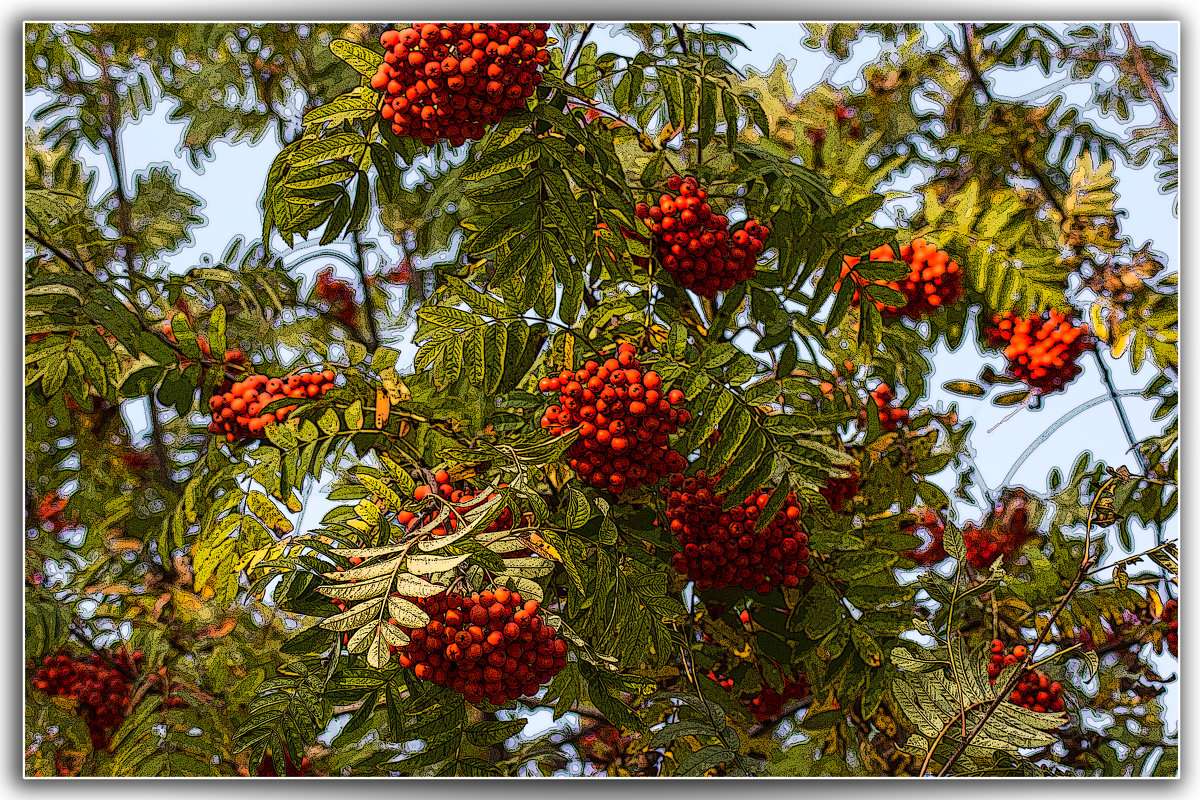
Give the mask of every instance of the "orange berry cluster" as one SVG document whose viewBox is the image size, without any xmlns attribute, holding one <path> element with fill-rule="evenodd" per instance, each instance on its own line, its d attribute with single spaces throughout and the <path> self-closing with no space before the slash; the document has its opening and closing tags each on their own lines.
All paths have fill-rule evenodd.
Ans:
<svg viewBox="0 0 1200 800">
<path fill-rule="evenodd" d="M 907 409 L 890 404 L 897 398 L 889 386 L 881 385 L 869 393 L 875 400 L 879 410 L 879 422 L 884 431 L 893 431 L 908 423 L 909 419 L 909 413 Z M 866 407 L 860 410 L 858 422 L 859 428 L 866 428 Z"/>
<path fill-rule="evenodd" d="M 728 692 L 732 692 L 734 686 L 734 682 L 732 679 L 722 675 L 719 675 L 712 670 L 708 670 L 707 677 L 719 685 Z"/>
<path fill-rule="evenodd" d="M 993 318 L 994 324 L 986 332 L 989 347 L 1004 347 L 1004 354 L 1008 361 L 1007 373 L 1012 377 L 1021 380 L 1041 394 L 1060 390 L 1077 377 L 1082 369 L 1075 361 L 1090 344 L 1087 325 L 1075 323 L 1059 312 L 1051 310 L 1042 315 L 1033 315 L 1022 318 L 1011 312 Z"/>
<path fill-rule="evenodd" d="M 842 478 L 828 477 L 820 492 L 834 512 L 840 514 L 848 507 L 850 502 L 860 493 L 860 479 L 857 472 L 852 472 L 849 476 Z"/>
<path fill-rule="evenodd" d="M 657 205 L 637 204 L 636 214 L 654 234 L 659 257 L 665 267 L 683 287 L 710 298 L 753 276 L 758 255 L 762 253 L 771 230 L 751 219 L 740 229 L 729 233 L 727 217 L 713 213 L 711 206 L 706 202 L 707 193 L 693 177 L 671 176 L 667 182 L 669 189 L 679 195 L 662 194 Z"/>
<path fill-rule="evenodd" d="M 672 562 L 676 570 L 695 582 L 700 592 L 739 585 L 744 589 L 766 594 L 776 585 L 795 587 L 810 573 L 805 563 L 810 555 L 807 536 L 800 527 L 801 509 L 794 495 L 790 495 L 774 519 L 760 531 L 755 532 L 757 521 L 771 494 L 770 490 L 757 490 L 727 513 L 721 510 L 726 496 L 715 494 L 716 478 L 701 470 L 691 479 L 675 473 L 662 491 L 666 499 L 667 528 L 684 548 L 673 555 Z"/>
<path fill-rule="evenodd" d="M 556 376 L 542 379 L 539 383 L 540 392 L 560 392 L 560 403 L 548 407 L 540 424 L 557 437 L 578 425 L 579 435 L 567 451 L 568 462 L 584 483 L 615 494 L 644 485 L 653 485 L 666 475 L 686 468 L 686 460 L 668 446 L 669 437 L 691 420 L 690 411 L 675 407 L 683 404 L 684 396 L 678 388 L 664 393 L 660 376 L 655 371 L 642 371 L 633 344 L 620 344 L 616 357 L 599 362 L 589 361 L 578 371 L 563 370 Z"/>
<path fill-rule="evenodd" d="M 438 485 L 438 495 L 453 502 L 469 508 L 484 503 L 498 496 L 495 492 L 485 496 L 468 486 L 457 490 L 450 482 L 450 475 L 444 470 L 438 470 L 434 477 Z M 505 507 L 483 532 L 491 532 L 511 529 L 513 525 L 513 516 L 510 508 Z M 411 511 L 400 511 L 397 515 L 397 521 L 411 531 L 422 521 Z M 452 515 L 447 522 L 449 531 L 442 527 L 435 528 L 431 535 L 435 537 L 443 536 L 457 528 L 457 518 Z M 417 486 L 414 492 L 414 499 L 422 500 L 432 492 L 426 483 Z M 519 556 L 519 552 L 511 554 L 511 558 Z M 528 554 L 529 550 L 522 553 Z"/>
<path fill-rule="evenodd" d="M 229 390 L 213 396 L 209 402 L 213 420 L 208 427 L 209 432 L 217 434 L 224 432 L 229 443 L 239 439 L 262 439 L 264 429 L 270 422 L 283 422 L 298 405 L 284 406 L 271 413 L 263 410 L 271 402 L 288 398 L 302 399 L 317 397 L 335 388 L 336 373 L 330 369 L 324 371 L 289 376 L 285 379 L 271 378 L 261 375 L 252 375 L 232 385 Z"/>
<path fill-rule="evenodd" d="M 331 312 L 341 323 L 352 328 L 357 323 L 358 309 L 354 290 L 347 281 L 334 278 L 334 271 L 332 267 L 326 267 L 317 274 L 317 282 L 314 288 L 315 293 L 327 311 Z"/>
<path fill-rule="evenodd" d="M 764 682 L 760 694 L 751 699 L 747 705 L 748 710 L 760 723 L 777 718 L 781 715 L 785 703 L 790 700 L 803 698 L 809 695 L 811 688 L 805 676 L 802 674 L 794 681 L 785 678 L 782 693 L 776 691 Z"/>
<path fill-rule="evenodd" d="M 1053 682 L 1045 675 L 1035 670 L 1026 670 L 1021 675 L 1018 682 L 1008 698 L 1011 703 L 1038 712 L 1064 711 L 1062 695 L 1063 687 L 1057 682 Z M 1004 668 L 1018 662 L 1026 656 L 1027 648 L 1023 645 L 1013 646 L 1011 654 L 1006 654 L 1003 642 L 997 638 L 991 641 L 991 658 L 987 668 L 990 681 L 993 685 Z"/>
<path fill-rule="evenodd" d="M 1166 639 L 1169 652 L 1178 659 L 1178 601 L 1175 599 L 1171 599 L 1164 604 L 1161 620 L 1168 623 L 1169 627 Z"/>
<path fill-rule="evenodd" d="M 412 669 L 418 678 L 428 680 L 464 695 L 469 702 L 476 704 L 485 699 L 498 707 L 523 695 L 534 695 L 540 686 L 565 667 L 567 646 L 552 626 L 542 623 L 537 600 L 523 601 L 519 593 L 501 588 L 465 596 L 444 593 L 433 597 L 411 599 L 431 617 L 424 627 L 412 629 L 402 626 L 411 638 L 410 644 L 392 650 L 398 652 L 401 666 Z"/>
<path fill-rule="evenodd" d="M 902 292 L 906 298 L 906 304 L 897 308 L 874 300 L 877 307 L 886 314 L 918 319 L 958 300 L 962 293 L 960 266 L 946 253 L 919 237 L 909 245 L 902 246 L 900 258 L 910 265 L 910 274 L 901 280 L 881 284 Z M 870 252 L 869 261 L 896 261 L 894 250 L 885 244 Z M 846 256 L 843 263 L 841 278 L 845 278 L 862 259 L 858 257 Z M 870 283 L 853 272 L 855 283 L 860 287 Z M 856 305 L 861 299 L 857 287 L 853 299 Z"/>
<path fill-rule="evenodd" d="M 113 654 L 110 659 L 126 671 L 114 667 L 99 654 L 94 652 L 86 661 L 76 660 L 64 651 L 46 657 L 36 671 L 32 683 L 33 688 L 48 695 L 73 698 L 77 700 L 88 727 L 93 747 L 101 751 L 108 746 L 109 739 L 125 719 L 125 707 L 131 695 L 131 682 L 126 672 L 133 675 L 144 661 L 144 654 L 139 650 L 131 657 L 123 651 Z"/>
<path fill-rule="evenodd" d="M 419 139 L 428 147 L 441 138 L 455 146 L 484 137 L 485 127 L 496 124 L 508 111 L 523 106 L 543 79 L 538 67 L 550 62 L 550 53 L 541 46 L 546 45 L 549 24 L 514 23 L 502 24 L 414 23 L 410 26 L 383 32 L 380 42 L 386 49 L 383 61 L 369 85 L 385 95 L 381 113 L 395 135 Z"/>
</svg>

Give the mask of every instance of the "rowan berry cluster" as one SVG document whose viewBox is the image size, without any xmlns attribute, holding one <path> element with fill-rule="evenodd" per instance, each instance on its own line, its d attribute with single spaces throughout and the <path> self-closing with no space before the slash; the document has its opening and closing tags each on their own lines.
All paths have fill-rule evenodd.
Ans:
<svg viewBox="0 0 1200 800">
<path fill-rule="evenodd" d="M 1021 675 L 1016 685 L 1009 695 L 1009 702 L 1037 712 L 1052 712 L 1065 710 L 1062 695 L 1063 687 L 1057 682 L 1053 682 L 1045 675 L 1035 670 L 1025 670 Z M 991 641 L 991 657 L 987 669 L 990 682 L 994 684 L 1004 668 L 1017 663 L 1027 655 L 1027 648 L 1023 645 L 1014 646 L 1011 653 L 1006 654 L 1003 642 L 997 638 Z"/>
<path fill-rule="evenodd" d="M 303 757 L 299 766 L 295 765 L 290 756 L 285 750 L 284 755 L 285 765 L 283 777 L 304 777 L 311 776 L 311 760 L 307 757 Z M 279 777 L 273 757 L 270 753 L 266 751 L 254 775 L 256 777 Z"/>
<path fill-rule="evenodd" d="M 1161 619 L 1169 625 L 1166 637 L 1168 649 L 1172 656 L 1178 657 L 1178 602 L 1175 598 L 1164 603 Z"/>
<path fill-rule="evenodd" d="M 760 532 L 754 530 L 772 492 L 758 489 L 727 513 L 721 510 L 726 496 L 713 492 L 718 481 L 701 470 L 692 478 L 675 473 L 662 491 L 666 501 L 667 527 L 683 548 L 672 559 L 675 569 L 695 582 L 700 592 L 739 585 L 744 589 L 766 594 L 775 586 L 796 587 L 810 572 L 805 563 L 810 555 L 807 536 L 800 527 L 801 508 L 794 495 L 790 495 L 780 511 Z"/>
<path fill-rule="evenodd" d="M 619 345 L 617 356 L 603 362 L 589 361 L 578 371 L 563 370 L 556 376 L 542 379 L 539 383 L 540 392 L 559 392 L 559 404 L 551 405 L 543 415 L 541 425 L 557 437 L 578 425 L 579 435 L 567 451 L 568 462 L 583 482 L 618 495 L 626 490 L 657 483 L 664 475 L 684 469 L 687 461 L 668 446 L 669 437 L 690 421 L 691 413 L 681 407 L 685 396 L 678 388 L 664 393 L 661 377 L 655 371 L 643 371 L 632 344 Z"/>
<path fill-rule="evenodd" d="M 919 530 L 924 530 L 929 538 L 922 546 L 914 550 L 906 551 L 902 554 L 924 567 L 941 561 L 949 556 L 944 548 L 945 525 L 940 516 L 932 509 L 923 507 L 915 510 L 913 519 L 903 521 L 900 526 L 902 531 L 906 533 L 914 533 Z"/>
<path fill-rule="evenodd" d="M 264 428 L 272 422 L 283 422 L 298 405 L 288 405 L 271 412 L 263 410 L 272 402 L 288 398 L 303 399 L 317 397 L 335 388 L 336 373 L 332 370 L 294 375 L 283 379 L 271 378 L 261 375 L 252 375 L 233 384 L 228 391 L 215 395 L 208 401 L 213 418 L 207 429 L 215 435 L 224 432 L 229 443 L 241 439 L 262 439 Z"/>
<path fill-rule="evenodd" d="M 514 23 L 504 24 L 414 23 L 407 27 L 385 31 L 380 40 L 385 49 L 384 60 L 369 84 L 384 95 L 381 115 L 395 135 L 418 139 L 428 146 L 443 138 L 455 146 L 484 137 L 485 127 L 496 124 L 508 111 L 522 106 L 544 79 L 538 68 L 550 61 L 550 53 L 541 46 L 546 45 L 549 24 Z"/>
<path fill-rule="evenodd" d="M 894 393 L 888 385 L 881 385 L 870 392 L 880 410 L 878 415 L 881 427 L 885 431 L 893 431 L 908 423 L 909 419 L 909 413 L 907 409 L 891 405 L 896 398 Z M 859 413 L 858 426 L 865 429 L 867 409 L 864 407 Z"/>
<path fill-rule="evenodd" d="M 662 194 L 657 205 L 637 204 L 636 214 L 655 235 L 658 255 L 663 265 L 683 287 L 708 298 L 754 276 L 758 254 L 762 253 L 770 230 L 755 220 L 748 220 L 742 228 L 729 232 L 727 217 L 715 213 L 706 201 L 707 193 L 693 177 L 671 176 L 667 182 L 669 190 L 679 195 Z"/>
<path fill-rule="evenodd" d="M 999 557 L 1007 557 L 1018 550 L 1034 535 L 1027 522 L 1027 512 L 1023 506 L 1015 506 L 1011 512 L 1003 515 L 993 515 L 982 527 L 968 521 L 961 531 L 968 561 L 976 570 L 985 570 Z M 913 551 L 907 551 L 905 555 L 923 565 L 929 565 L 945 559 L 948 555 L 944 547 L 945 526 L 930 510 L 926 509 L 922 513 L 927 516 L 912 527 L 923 527 L 930 533 L 931 541 L 923 547 Z M 932 515 L 937 522 L 925 520 Z"/>
<path fill-rule="evenodd" d="M 455 503 L 465 510 L 498 497 L 495 492 L 485 496 L 468 486 L 457 490 L 450 482 L 450 475 L 444 470 L 438 470 L 435 474 L 434 478 L 438 485 L 438 495 Z M 483 532 L 491 532 L 511 529 L 513 525 L 513 515 L 509 508 L 505 507 Z M 397 521 L 411 531 L 422 521 L 411 511 L 400 511 L 397 515 Z M 457 528 L 457 518 L 452 515 L 447 522 L 448 532 L 446 527 L 435 528 L 431 535 L 435 537 L 443 536 Z M 429 485 L 423 484 L 417 486 L 414 492 L 414 499 L 421 500 L 432 494 Z"/>
<path fill-rule="evenodd" d="M 929 243 L 922 237 L 901 248 L 900 258 L 911 266 L 909 275 L 898 281 L 880 283 L 903 293 L 907 299 L 905 305 L 897 307 L 874 301 L 876 306 L 886 314 L 918 319 L 958 300 L 962 293 L 960 266 L 945 252 Z M 853 269 L 862 259 L 858 257 L 846 256 L 843 263 L 841 278 L 852 274 L 857 286 L 852 303 L 860 302 L 860 288 L 872 282 L 859 276 Z M 893 261 L 897 259 L 891 246 L 885 244 L 870 252 L 869 261 Z"/>
<path fill-rule="evenodd" d="M 1061 390 L 1079 375 L 1081 368 L 1077 362 L 1079 356 L 1091 344 L 1087 324 L 1076 324 L 1058 311 L 1051 310 L 1042 315 L 1033 315 L 1022 318 L 1011 312 L 994 317 L 992 326 L 987 329 L 986 336 L 989 346 L 1004 349 L 1004 355 L 1008 359 L 1007 374 L 1024 382 L 1039 393 L 1047 393 Z"/>
<path fill-rule="evenodd" d="M 354 290 L 347 281 L 334 278 L 334 271 L 332 267 L 326 267 L 317 274 L 317 281 L 314 291 L 322 306 L 344 325 L 352 327 L 356 324 L 358 315 L 358 306 L 356 302 Z"/>
<path fill-rule="evenodd" d="M 67 525 L 65 513 L 69 498 L 56 492 L 45 493 L 38 502 L 35 512 L 36 517 L 39 522 L 39 528 L 45 527 L 51 532 L 56 533 L 64 529 Z"/>
<path fill-rule="evenodd" d="M 848 508 L 850 503 L 860 492 L 860 478 L 857 472 L 851 472 L 847 477 L 841 478 L 828 477 L 820 492 L 834 512 L 840 514 Z"/>
<path fill-rule="evenodd" d="M 426 626 L 413 629 L 402 626 L 411 639 L 407 645 L 392 650 L 399 653 L 400 666 L 413 670 L 417 678 L 430 681 L 462 694 L 473 704 L 486 700 L 498 706 L 524 695 L 535 695 L 539 686 L 559 672 L 566 663 L 567 646 L 552 626 L 542 623 L 537 600 L 523 601 L 519 593 L 501 588 L 466 596 L 444 593 L 433 597 L 412 599 L 431 617 Z"/>
<path fill-rule="evenodd" d="M 781 715 L 785 703 L 790 700 L 807 697 L 811 692 L 811 688 L 804 674 L 800 674 L 795 681 L 785 678 L 782 692 L 777 692 L 764 682 L 760 694 L 751 699 L 747 704 L 747 708 L 760 723 L 777 718 Z"/>
<path fill-rule="evenodd" d="M 35 689 L 48 695 L 72 698 L 77 700 L 89 730 L 93 747 L 98 750 L 106 749 L 110 738 L 125 719 L 125 707 L 131 695 L 131 682 L 127 674 L 135 674 L 144 661 L 144 654 L 139 650 L 131 656 L 121 650 L 111 656 L 112 665 L 96 652 L 85 660 L 77 660 L 65 652 L 47 656 L 34 674 L 32 685 Z"/>
</svg>

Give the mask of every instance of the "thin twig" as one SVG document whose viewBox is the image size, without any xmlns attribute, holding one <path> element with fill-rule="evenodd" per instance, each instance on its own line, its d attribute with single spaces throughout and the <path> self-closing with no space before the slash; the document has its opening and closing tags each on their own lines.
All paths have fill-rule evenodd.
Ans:
<svg viewBox="0 0 1200 800">
<path fill-rule="evenodd" d="M 1121 28 L 1127 43 L 1128 53 L 1132 58 L 1135 69 L 1143 85 L 1159 112 L 1161 122 L 1169 128 L 1173 137 L 1178 138 L 1178 128 L 1152 79 L 1139 42 L 1134 35 L 1131 25 L 1127 23 L 1121 23 Z"/>
</svg>

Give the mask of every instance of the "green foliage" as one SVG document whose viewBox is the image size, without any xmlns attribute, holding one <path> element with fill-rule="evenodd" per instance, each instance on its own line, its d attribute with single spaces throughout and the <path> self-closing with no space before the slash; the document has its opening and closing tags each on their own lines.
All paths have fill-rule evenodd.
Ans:
<svg viewBox="0 0 1200 800">
<path fill-rule="evenodd" d="M 375 24 L 28 25 L 25 86 L 31 106 L 25 163 L 26 667 L 65 647 L 78 656 L 116 644 L 149 654 L 109 752 L 94 752 L 77 701 L 26 691 L 28 774 L 233 776 L 288 764 L 328 775 L 515 775 L 568 769 L 657 775 L 1170 774 L 1179 760 L 1158 699 L 1163 681 L 1141 651 L 1165 644 L 1162 592 L 1178 582 L 1178 548 L 1168 540 L 1134 554 L 1134 526 L 1165 526 L 1178 512 L 1178 272 L 1120 230 L 1115 158 L 1156 165 L 1168 190 L 1177 182 L 1174 121 L 1115 137 L 1063 106 L 995 96 L 991 79 L 1005 69 L 1060 67 L 1090 87 L 1099 113 L 1125 122 L 1173 77 L 1173 59 L 1151 47 L 1121 51 L 1114 26 L 962 25 L 934 46 L 920 25 L 809 24 L 807 45 L 843 62 L 868 38 L 883 45 L 858 90 L 823 83 L 800 95 L 781 60 L 764 74 L 735 67 L 739 38 L 701 24 L 625 25 L 642 47 L 634 57 L 603 52 L 586 24 L 556 25 L 542 85 L 477 143 L 427 146 L 391 135 L 369 82 L 382 58 Z M 982 491 L 973 461 L 972 424 L 956 407 L 924 409 L 935 349 L 981 341 L 992 314 L 1050 308 L 1083 318 L 1108 356 L 1154 372 L 1143 391 L 1163 429 L 1135 446 L 1143 472 L 1119 472 L 1085 454 L 1051 468 L 1045 493 L 1005 491 L 979 524 L 957 521 L 951 501 Z M 577 369 L 628 342 L 691 416 L 669 445 L 715 477 L 730 509 L 759 488 L 769 494 L 751 538 L 795 495 L 811 555 L 799 586 L 700 592 L 671 562 L 678 549 L 658 486 L 614 495 L 596 491 L 565 463 L 577 433 L 554 436 L 539 424 L 552 394 L 538 391 L 539 378 Z M 454 690 L 421 680 L 390 657 L 427 618 L 411 599 L 505 586 L 533 599 L 569 649 L 566 667 L 520 707 L 473 707 Z M 221 255 L 181 269 L 169 257 L 191 241 L 204 203 L 173 168 L 138 163 L 121 132 L 167 99 L 194 168 L 221 142 L 280 140 L 281 147 L 263 180 L 262 213 Z M 751 278 L 714 299 L 692 296 L 672 279 L 634 210 L 686 173 L 705 185 L 714 213 L 762 220 L 772 231 Z M 861 289 L 841 275 L 844 260 L 924 236 L 963 266 L 963 298 L 918 321 L 879 312 L 874 301 L 896 306 L 907 263 L 860 261 Z M 277 379 L 312 368 L 336 372 L 334 391 L 270 402 L 262 413 L 296 407 L 256 439 L 229 441 L 209 434 L 210 400 L 250 372 Z M 1052 643 L 1058 658 L 1038 665 L 1066 688 L 1068 714 L 1037 714 L 998 698 L 980 651 L 993 639 Z M 1034 407 L 1036 396 L 988 364 L 943 386 L 951 394 Z M 1028 529 L 1023 546 L 977 569 L 965 533 L 1004 523 L 1018 501 Z M 299 266 L 318 257 L 354 271 L 339 309 L 326 276 L 310 287 Z M 917 561 L 929 512 L 947 525 L 940 539 L 955 571 Z M 83 148 L 99 150 L 120 179 L 99 202 Z M 878 385 L 893 388 L 909 418 L 895 429 L 879 423 Z M 527 732 L 524 707 L 552 709 L 554 730 Z M 1101 747 L 1081 723 L 1084 706 L 1106 714 Z M 392 248 L 363 239 L 379 228 L 393 234 L 402 260 L 389 272 Z M 437 489 L 445 482 L 485 500 L 462 502 Z M 1116 66 L 1116 82 L 1097 82 L 1096 64 Z M 853 478 L 859 488 L 840 500 L 830 489 Z"/>
</svg>

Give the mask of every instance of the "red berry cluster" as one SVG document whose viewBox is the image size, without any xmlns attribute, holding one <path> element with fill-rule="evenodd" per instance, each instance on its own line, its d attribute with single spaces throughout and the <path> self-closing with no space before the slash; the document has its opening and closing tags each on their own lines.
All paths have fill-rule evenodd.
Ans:
<svg viewBox="0 0 1200 800">
<path fill-rule="evenodd" d="M 851 472 L 849 476 L 842 478 L 828 477 L 820 492 L 834 512 L 839 514 L 847 509 L 851 501 L 860 493 L 860 478 L 857 472 Z"/>
<path fill-rule="evenodd" d="M 93 746 L 97 750 L 105 749 L 111 736 L 125 719 L 125 707 L 131 695 L 131 681 L 126 673 L 135 674 L 145 659 L 141 651 L 135 652 L 132 657 L 122 651 L 112 655 L 110 660 L 126 671 L 113 666 L 96 652 L 84 661 L 76 660 L 65 652 L 47 656 L 34 674 L 32 685 L 35 689 L 46 694 L 73 698 L 77 700 L 88 727 Z"/>
<path fill-rule="evenodd" d="M 284 755 L 285 765 L 283 777 L 305 777 L 312 776 L 310 758 L 303 757 L 299 766 L 295 765 L 285 749 Z M 254 774 L 255 777 L 279 777 L 273 756 L 267 751 Z"/>
<path fill-rule="evenodd" d="M 776 691 L 764 682 L 760 694 L 751 699 L 747 705 L 748 710 L 760 723 L 777 718 L 781 715 L 785 703 L 790 700 L 807 697 L 812 691 L 805 675 L 801 674 L 795 681 L 785 679 L 782 693 Z"/>
<path fill-rule="evenodd" d="M 542 379 L 539 383 L 540 392 L 560 392 L 560 404 L 550 406 L 543 415 L 541 425 L 557 436 L 578 425 L 579 435 L 568 450 L 568 462 L 583 482 L 615 494 L 644 485 L 654 485 L 663 476 L 686 468 L 686 460 L 668 446 L 669 437 L 691 420 L 690 411 L 675 407 L 683 404 L 684 396 L 678 388 L 664 393 L 660 376 L 655 371 L 642 371 L 633 344 L 619 345 L 617 356 L 603 362 L 589 361 L 578 371 L 563 370 L 557 376 Z"/>
<path fill-rule="evenodd" d="M 334 271 L 332 267 L 326 267 L 317 274 L 317 281 L 314 291 L 322 306 L 343 324 L 349 327 L 356 325 L 358 313 L 358 306 L 355 299 L 355 292 L 348 282 L 334 278 Z"/>
<path fill-rule="evenodd" d="M 40 527 L 47 526 L 51 532 L 57 533 L 67 527 L 67 522 L 65 518 L 65 511 L 69 498 L 52 491 L 42 496 L 37 505 L 35 513 Z"/>
<path fill-rule="evenodd" d="M 800 527 L 801 508 L 792 494 L 775 518 L 760 531 L 755 532 L 757 521 L 770 496 L 770 490 L 758 490 L 727 512 L 720 511 L 726 496 L 714 494 L 717 479 L 700 470 L 692 479 L 675 473 L 663 491 L 667 505 L 668 528 L 684 549 L 672 558 L 675 569 L 695 582 L 700 592 L 739 585 L 744 589 L 766 594 L 776 585 L 795 587 L 810 573 L 805 563 L 810 555 L 807 536 Z"/>
<path fill-rule="evenodd" d="M 870 392 L 879 409 L 879 420 L 883 431 L 893 431 L 908 423 L 909 419 L 909 413 L 907 409 L 890 404 L 897 398 L 889 386 L 881 385 Z M 866 407 L 860 410 L 858 424 L 860 428 L 866 428 Z"/>
<path fill-rule="evenodd" d="M 1164 604 L 1161 620 L 1169 624 L 1168 632 L 1166 638 L 1168 649 L 1172 656 L 1178 657 L 1178 601 L 1175 599 L 1171 599 Z"/>
<path fill-rule="evenodd" d="M 1004 515 L 993 515 L 982 527 L 968 521 L 961 531 L 968 561 L 977 570 L 986 570 L 997 557 L 1007 557 L 1018 549 L 1035 534 L 1027 524 L 1027 512 L 1023 506 L 1017 505 Z M 931 542 L 915 551 L 908 551 L 904 554 L 923 565 L 934 564 L 949 556 L 944 548 L 945 525 L 930 510 L 926 509 L 922 512 L 926 518 L 920 518 L 913 528 L 924 527 L 931 534 Z M 937 522 L 926 521 L 931 515 Z"/>
<path fill-rule="evenodd" d="M 1038 712 L 1064 711 L 1062 695 L 1063 687 L 1057 682 L 1053 682 L 1045 675 L 1035 670 L 1025 670 L 1008 698 L 1010 703 Z M 990 681 L 993 685 L 1004 668 L 1017 663 L 1027 655 L 1027 648 L 1023 645 L 1013 646 L 1011 654 L 1005 654 L 1005 648 L 1002 640 L 994 639 L 991 643 L 991 658 L 987 668 Z"/>
<path fill-rule="evenodd" d="M 679 195 L 662 194 L 657 205 L 637 204 L 636 214 L 655 235 L 658 254 L 664 266 L 683 287 L 710 298 L 753 276 L 758 255 L 762 253 L 771 230 L 751 219 L 740 229 L 729 232 L 727 217 L 713 213 L 711 206 L 706 202 L 707 193 L 693 177 L 671 176 L 667 182 L 669 189 Z"/>
<path fill-rule="evenodd" d="M 496 492 L 485 496 L 468 486 L 457 490 L 450 482 L 449 473 L 444 470 L 438 470 L 434 476 L 438 486 L 438 495 L 466 508 L 484 503 L 496 497 Z M 513 525 L 513 516 L 510 508 L 505 507 L 483 532 L 491 532 L 511 529 Z M 400 511 L 397 515 L 397 521 L 411 531 L 422 522 L 417 515 L 409 511 Z M 457 519 L 452 515 L 448 521 L 449 531 L 441 527 L 434 529 L 431 535 L 435 537 L 443 536 L 457 528 Z M 432 492 L 426 483 L 417 486 L 413 494 L 415 500 L 422 500 Z M 529 550 L 512 553 L 509 557 L 517 557 L 521 555 L 529 555 Z"/>
<path fill-rule="evenodd" d="M 921 508 L 914 511 L 914 519 L 901 522 L 901 530 L 906 533 L 914 533 L 918 530 L 925 530 L 929 537 L 925 544 L 914 550 L 906 551 L 902 554 L 924 567 L 941 561 L 949 556 L 944 548 L 945 525 L 941 518 L 932 508 Z"/>
<path fill-rule="evenodd" d="M 910 265 L 910 273 L 903 280 L 880 283 L 903 293 L 907 299 L 905 305 L 896 307 L 873 301 L 880 310 L 886 314 L 918 319 L 958 300 L 962 293 L 960 266 L 944 251 L 940 250 L 921 237 L 901 248 L 901 259 Z M 858 275 L 853 269 L 862 259 L 857 257 L 845 256 L 842 269 L 842 278 L 852 274 L 858 288 L 871 283 Z M 869 261 L 896 261 L 894 250 L 885 244 L 870 252 Z M 857 287 L 853 299 L 856 305 L 860 300 L 860 293 Z"/>
<path fill-rule="evenodd" d="M 1081 368 L 1076 362 L 1079 356 L 1090 344 L 1087 325 L 1075 323 L 1059 312 L 1051 310 L 1043 314 L 1021 318 L 1011 312 L 993 318 L 993 325 L 986 330 L 988 346 L 1004 349 L 1004 354 L 1008 361 L 1007 373 L 1012 377 L 1021 380 L 1041 394 L 1061 390 L 1079 375 Z"/>
<path fill-rule="evenodd" d="M 469 702 L 476 704 L 486 699 L 497 707 L 523 695 L 535 695 L 539 686 L 559 672 L 566 665 L 567 643 L 558 638 L 554 627 L 542 623 L 537 600 L 523 602 L 519 593 L 501 588 L 465 596 L 446 594 L 411 600 L 429 614 L 430 620 L 423 628 L 404 628 L 411 638 L 410 644 L 392 650 L 398 651 L 401 666 L 412 669 L 418 678 L 448 687 L 464 695 Z"/>
<path fill-rule="evenodd" d="M 289 376 L 285 379 L 269 378 L 262 375 L 252 375 L 232 385 L 229 390 L 213 396 L 209 402 L 213 420 L 208 427 L 209 432 L 218 434 L 224 432 L 229 443 L 239 439 L 263 439 L 263 429 L 271 422 L 283 422 L 298 405 L 284 406 L 273 412 L 262 411 L 269 403 L 287 398 L 303 399 L 317 397 L 335 388 L 336 373 L 331 370 Z"/>
<path fill-rule="evenodd" d="M 962 531 L 968 561 L 977 569 L 985 569 L 998 557 L 1006 557 L 1020 548 L 1034 534 L 1025 524 L 1023 512 L 1019 521 L 1014 521 L 1007 525 L 997 523 L 978 527 L 968 522 Z"/>
<path fill-rule="evenodd" d="M 438 139 L 447 139 L 454 147 L 483 137 L 485 126 L 495 125 L 508 111 L 522 106 L 543 80 L 538 68 L 550 61 L 550 53 L 541 46 L 546 45 L 549 24 L 514 23 L 502 24 L 414 23 L 410 26 L 383 32 L 380 42 L 386 49 L 383 62 L 370 82 L 372 88 L 385 94 L 381 113 L 395 135 L 418 139 L 430 147 Z"/>
<path fill-rule="evenodd" d="M 732 692 L 734 685 L 734 681 L 730 678 L 716 673 L 710 669 L 706 676 L 719 685 L 728 692 Z"/>
</svg>

